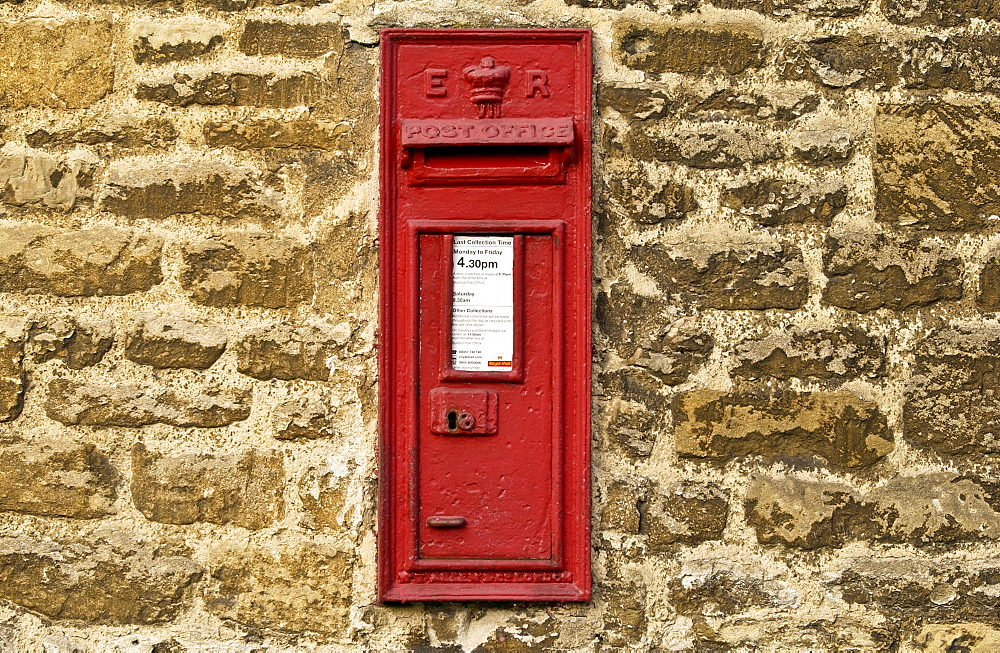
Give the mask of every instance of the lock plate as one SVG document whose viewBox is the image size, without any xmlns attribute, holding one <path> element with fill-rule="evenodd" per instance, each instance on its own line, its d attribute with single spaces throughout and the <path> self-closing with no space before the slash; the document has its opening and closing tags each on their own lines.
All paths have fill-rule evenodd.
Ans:
<svg viewBox="0 0 1000 653">
<path fill-rule="evenodd" d="M 435 388 L 430 391 L 431 425 L 432 433 L 440 435 L 495 435 L 498 431 L 498 394 L 491 390 L 480 390 L 441 388 Z"/>
</svg>

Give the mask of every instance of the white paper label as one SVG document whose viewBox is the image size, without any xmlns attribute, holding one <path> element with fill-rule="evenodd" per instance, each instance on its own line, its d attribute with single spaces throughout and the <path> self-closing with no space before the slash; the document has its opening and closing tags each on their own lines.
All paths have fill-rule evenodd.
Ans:
<svg viewBox="0 0 1000 653">
<path fill-rule="evenodd" d="M 513 236 L 472 236 L 456 235 L 453 240 L 452 352 L 452 368 L 461 371 L 510 371 L 512 367 L 514 341 L 513 296 Z"/>
</svg>

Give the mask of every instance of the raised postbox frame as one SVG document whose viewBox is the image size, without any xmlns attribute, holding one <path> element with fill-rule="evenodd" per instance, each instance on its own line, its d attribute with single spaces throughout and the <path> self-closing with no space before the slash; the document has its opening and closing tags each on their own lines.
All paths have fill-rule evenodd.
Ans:
<svg viewBox="0 0 1000 653">
<path fill-rule="evenodd" d="M 379 379 L 380 415 L 378 568 L 381 601 L 467 600 L 589 601 L 590 595 L 591 158 L 591 32 L 579 29 L 425 30 L 382 30 Z M 452 249 L 455 235 L 513 238 L 513 357 L 505 369 L 478 371 L 452 369 Z M 473 496 L 479 511 L 469 511 Z"/>
</svg>

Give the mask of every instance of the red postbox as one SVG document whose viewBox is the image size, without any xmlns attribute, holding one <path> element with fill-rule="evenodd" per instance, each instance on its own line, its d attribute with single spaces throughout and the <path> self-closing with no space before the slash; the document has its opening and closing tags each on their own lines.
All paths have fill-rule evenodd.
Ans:
<svg viewBox="0 0 1000 653">
<path fill-rule="evenodd" d="M 380 268 L 381 280 L 380 379 L 381 396 L 379 579 L 382 600 L 590 600 L 589 484 L 591 316 L 590 177 L 591 55 L 589 30 L 386 30 L 382 32 Z"/>
</svg>

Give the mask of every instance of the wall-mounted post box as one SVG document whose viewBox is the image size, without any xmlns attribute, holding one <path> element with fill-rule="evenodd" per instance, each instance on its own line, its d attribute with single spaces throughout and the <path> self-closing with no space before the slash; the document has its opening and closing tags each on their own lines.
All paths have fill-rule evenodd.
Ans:
<svg viewBox="0 0 1000 653">
<path fill-rule="evenodd" d="M 588 30 L 387 30 L 382 33 L 380 263 L 381 284 L 380 373 L 381 406 L 379 573 L 382 600 L 588 600 L 590 595 L 589 484 L 591 317 L 590 181 L 591 51 Z"/>
</svg>

